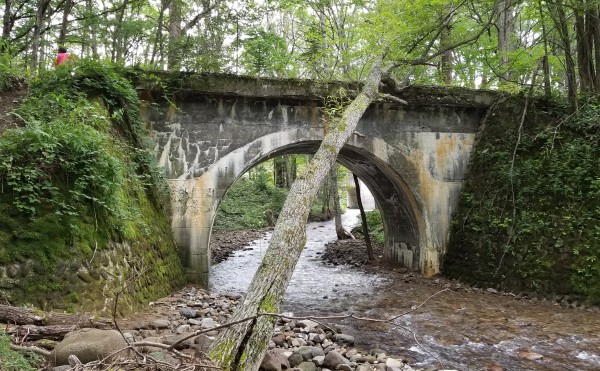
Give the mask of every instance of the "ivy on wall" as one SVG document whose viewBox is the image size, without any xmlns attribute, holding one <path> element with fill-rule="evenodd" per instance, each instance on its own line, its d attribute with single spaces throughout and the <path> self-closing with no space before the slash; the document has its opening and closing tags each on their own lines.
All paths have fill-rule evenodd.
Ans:
<svg viewBox="0 0 600 371">
<path fill-rule="evenodd" d="M 450 242 L 443 269 L 446 274 L 480 284 L 494 286 L 509 290 L 564 294 L 575 294 L 595 303 L 600 302 L 600 162 L 600 102 L 599 97 L 591 97 L 582 102 L 580 110 L 572 115 L 558 105 L 543 104 L 539 101 L 531 102 L 521 133 L 518 120 L 524 109 L 524 98 L 510 97 L 496 108 L 490 117 L 475 149 L 457 213 L 454 217 Z"/>
</svg>

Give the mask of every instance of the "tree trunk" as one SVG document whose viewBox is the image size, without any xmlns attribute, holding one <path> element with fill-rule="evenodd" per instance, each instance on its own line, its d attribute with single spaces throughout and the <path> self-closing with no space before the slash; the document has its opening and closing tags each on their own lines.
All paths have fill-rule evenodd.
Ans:
<svg viewBox="0 0 600 371">
<path fill-rule="evenodd" d="M 595 84 L 595 92 L 600 94 L 600 18 L 600 4 L 593 9 L 593 16 L 589 18 L 592 24 L 593 42 L 594 50 Z"/>
<path fill-rule="evenodd" d="M 60 46 L 64 46 L 68 28 L 69 22 L 68 18 L 72 9 L 74 4 L 72 0 L 65 0 L 65 4 L 64 5 L 62 23 L 61 25 L 60 32 L 58 40 L 58 45 Z"/>
<path fill-rule="evenodd" d="M 90 39 L 91 54 L 94 59 L 98 58 L 98 48 L 97 33 L 96 28 L 92 24 L 88 24 L 88 29 L 90 33 Z M 93 4 L 93 0 L 87 0 L 86 3 L 86 9 L 88 13 L 88 14 L 92 14 Z M 97 22 L 96 18 L 93 22 Z"/>
<path fill-rule="evenodd" d="M 210 352 L 211 358 L 220 363 L 224 370 L 257 371 L 266 351 L 276 318 L 272 316 L 258 316 L 259 313 L 274 313 L 279 311 L 282 300 L 295 266 L 306 242 L 306 224 L 311 203 L 329 171 L 333 165 L 339 152 L 353 133 L 359 120 L 378 93 L 378 87 L 381 80 L 381 57 L 379 57 L 360 93 L 346 109 L 338 124 L 330 129 L 309 165 L 293 184 L 282 210 L 263 260 L 256 273 L 245 296 L 231 318 L 231 322 L 250 318 L 252 319 L 229 327 L 219 334 Z"/>
<path fill-rule="evenodd" d="M 568 100 L 573 111 L 577 110 L 577 82 L 575 64 L 571 48 L 571 41 L 569 33 L 569 28 L 563 6 L 562 2 L 560 0 L 555 3 L 550 5 L 555 13 L 553 19 L 559 34 L 562 45 L 565 55 L 566 77 L 566 84 Z"/>
<path fill-rule="evenodd" d="M 575 10 L 575 25 L 577 45 L 577 60 L 579 75 L 580 91 L 593 91 L 594 87 L 593 67 L 592 58 L 592 41 L 590 37 L 592 33 L 590 29 L 589 15 L 580 11 Z"/>
<path fill-rule="evenodd" d="M 452 85 L 453 58 L 453 52 L 450 48 L 441 55 L 441 72 L 444 85 Z M 445 50 L 451 43 L 452 19 L 452 15 L 446 15 L 442 23 L 442 30 L 440 36 L 440 47 Z"/>
<path fill-rule="evenodd" d="M 542 35 L 544 46 L 543 68 L 544 82 L 544 91 L 546 100 L 551 98 L 551 90 L 550 69 L 549 62 L 548 39 L 548 35 L 546 30 L 546 26 L 544 16 L 544 9 L 541 0 L 538 0 L 538 8 L 540 15 L 540 19 L 542 31 Z"/>
<path fill-rule="evenodd" d="M 123 26 L 124 18 L 126 13 L 129 0 L 124 0 L 122 8 L 117 14 L 116 22 L 113 37 L 112 44 L 112 48 L 111 61 L 114 63 L 120 62 L 122 58 L 124 45 L 123 38 L 124 38 L 122 28 L 123 30 Z"/>
<path fill-rule="evenodd" d="M 181 38 L 182 7 L 181 0 L 171 0 L 169 6 L 169 33 L 168 56 L 168 69 L 171 70 L 179 69 L 179 67 L 181 60 L 180 42 Z"/>
<path fill-rule="evenodd" d="M 157 55 L 160 56 L 158 60 L 162 61 L 163 55 L 163 35 L 164 15 L 167 8 L 168 8 L 169 2 L 168 0 L 161 0 L 160 5 L 160 10 L 157 22 L 156 34 L 152 50 L 152 55 L 150 60 L 150 64 L 154 64 L 156 60 Z"/>
<path fill-rule="evenodd" d="M 290 189 L 293 183 L 296 178 L 297 170 L 297 166 L 296 162 L 297 158 L 297 155 L 287 155 L 286 157 L 285 155 L 286 163 L 286 189 Z"/>
<path fill-rule="evenodd" d="M 365 238 L 365 242 L 369 261 L 373 261 L 374 259 L 372 247 L 365 213 L 360 193 L 360 183 L 358 178 L 354 173 L 353 175 L 356 191 L 357 202 L 359 207 L 363 229 L 363 233 Z"/>
<path fill-rule="evenodd" d="M 509 54 L 513 49 L 512 39 L 515 28 L 515 21 L 516 17 L 513 13 L 514 7 L 512 4 L 512 0 L 499 0 L 497 3 L 497 7 L 498 19 L 496 25 L 498 33 L 498 52 L 500 56 L 500 69 L 499 73 L 500 81 L 500 85 L 504 84 L 510 81 Z"/>
<path fill-rule="evenodd" d="M 286 160 L 282 155 L 273 159 L 273 169 L 274 185 L 278 188 L 286 188 L 286 170 L 287 164 Z"/>
<path fill-rule="evenodd" d="M 41 34 L 46 11 L 47 8 L 50 3 L 50 0 L 38 0 L 38 7 L 36 12 L 35 23 L 32 41 L 32 55 L 30 67 L 31 73 L 35 74 L 37 72 L 39 64 L 39 58 L 41 42 Z"/>
<path fill-rule="evenodd" d="M 5 43 L 7 43 L 10 38 L 10 33 L 12 29 L 11 12 L 12 0 L 5 0 L 4 12 L 3 15 L 2 38 L 3 43 L 2 46 L 2 52 L 6 47 Z"/>
<path fill-rule="evenodd" d="M 337 176 L 339 165 L 335 164 L 333 165 L 330 171 L 330 176 L 331 180 L 330 185 L 330 192 L 332 196 L 333 208 L 334 219 L 335 223 L 335 227 L 336 233 L 338 240 L 347 239 L 349 236 L 344 229 L 342 224 L 341 215 L 341 211 L 339 195 L 338 190 L 338 176 Z"/>
</svg>

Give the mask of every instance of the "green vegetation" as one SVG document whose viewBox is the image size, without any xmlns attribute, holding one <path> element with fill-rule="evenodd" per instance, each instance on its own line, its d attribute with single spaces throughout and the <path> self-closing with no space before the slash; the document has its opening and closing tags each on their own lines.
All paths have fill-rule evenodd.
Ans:
<svg viewBox="0 0 600 371">
<path fill-rule="evenodd" d="M 385 238 L 383 228 L 383 223 L 379 209 L 374 209 L 376 210 L 366 211 L 365 213 L 370 236 L 373 242 L 384 244 Z M 360 238 L 364 238 L 361 218 L 359 213 L 357 217 L 358 221 L 358 225 L 353 228 L 352 233 L 355 237 Z"/>
<path fill-rule="evenodd" d="M 0 333 L 0 370 L 9 371 L 33 371 L 37 369 L 33 365 L 38 363 L 38 357 L 32 353 L 23 354 L 10 349 L 10 345 L 11 341 L 9 336 L 1 330 Z"/>
<path fill-rule="evenodd" d="M 264 228 L 274 226 L 288 193 L 288 189 L 276 187 L 274 183 L 273 168 L 277 159 L 266 162 L 249 171 L 248 175 L 241 178 L 232 185 L 219 205 L 214 225 L 215 230 L 237 230 Z M 332 208 L 330 204 L 334 199 L 329 195 L 330 187 L 327 183 L 331 180 L 328 178 L 315 199 L 311 205 L 309 220 L 324 220 L 332 218 Z M 308 156 L 297 155 L 298 171 L 302 171 L 308 161 Z M 348 170 L 340 165 L 338 172 L 338 177 L 341 182 L 347 177 Z M 346 191 L 341 189 L 342 194 Z"/>
<path fill-rule="evenodd" d="M 13 113 L 24 123 L 23 127 L 5 131 L 0 139 L 0 265 L 30 259 L 35 273 L 21 279 L 21 290 L 13 290 L 11 301 L 15 303 L 31 302 L 41 306 L 61 305 L 68 309 L 74 304 L 84 301 L 90 305 L 103 299 L 102 283 L 79 290 L 74 286 L 82 282 L 64 280 L 61 273 L 67 270 L 88 277 L 81 269 L 98 270 L 102 264 L 96 253 L 109 250 L 120 255 L 118 244 L 130 246 L 129 269 L 123 268 L 123 278 L 114 282 L 115 287 L 131 276 L 141 274 L 136 284 L 135 296 L 123 301 L 129 304 L 146 301 L 168 293 L 172 287 L 182 284 L 183 277 L 166 218 L 168 186 L 155 164 L 147 142 L 144 125 L 139 112 L 139 101 L 136 92 L 118 70 L 95 62 L 84 62 L 45 73 L 32 82 L 26 101 Z M 65 295 L 82 290 L 82 295 Z M 55 303 L 60 298 L 67 303 Z"/>
<path fill-rule="evenodd" d="M 214 226 L 215 230 L 233 230 L 263 228 L 274 225 L 275 220 L 281 209 L 287 195 L 287 190 L 280 188 L 274 186 L 265 170 L 262 167 L 257 170 L 257 174 L 253 179 L 244 177 L 238 180 L 229 190 L 219 206 Z"/>
<path fill-rule="evenodd" d="M 471 161 L 469 178 L 464 187 L 459 212 L 454 219 L 450 243 L 444 266 L 444 273 L 483 285 L 493 285 L 503 289 L 563 293 L 575 293 L 595 303 L 600 303 L 600 184 L 600 101 L 595 96 L 581 102 L 579 111 L 569 116 L 565 110 L 555 105 L 545 105 L 537 100 L 531 104 L 521 132 L 514 118 L 522 116 L 523 100 L 513 96 L 498 107 L 488 123 Z"/>
</svg>

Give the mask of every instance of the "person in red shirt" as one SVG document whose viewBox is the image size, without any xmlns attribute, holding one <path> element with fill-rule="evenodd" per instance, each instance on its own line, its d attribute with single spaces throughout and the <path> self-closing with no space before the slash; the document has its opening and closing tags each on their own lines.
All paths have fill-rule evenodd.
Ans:
<svg viewBox="0 0 600 371">
<path fill-rule="evenodd" d="M 75 58 L 68 53 L 65 47 L 59 47 L 58 52 L 56 59 L 54 63 L 54 67 L 56 67 L 68 61 L 75 61 Z"/>
</svg>

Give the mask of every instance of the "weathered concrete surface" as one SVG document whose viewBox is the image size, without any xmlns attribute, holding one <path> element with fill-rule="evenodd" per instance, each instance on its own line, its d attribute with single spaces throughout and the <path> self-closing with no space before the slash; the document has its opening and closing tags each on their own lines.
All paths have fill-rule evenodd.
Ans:
<svg viewBox="0 0 600 371">
<path fill-rule="evenodd" d="M 210 258 L 209 244 L 211 230 L 218 205 L 227 190 L 243 173 L 266 159 L 289 153 L 314 153 L 325 133 L 322 117 L 322 99 L 341 84 L 311 84 L 306 81 L 291 80 L 287 81 L 248 79 L 219 75 L 194 75 L 181 81 L 181 91 L 170 98 L 177 108 L 163 104 L 145 112 L 156 139 L 156 156 L 168 175 L 172 193 L 173 209 L 172 227 L 191 281 L 207 284 Z M 430 275 L 439 272 L 440 259 L 445 251 L 451 215 L 456 205 L 477 130 L 494 97 L 491 93 L 452 88 L 413 87 L 403 91 L 400 96 L 409 102 L 408 107 L 392 103 L 375 103 L 367 111 L 358 126 L 357 132 L 343 149 L 338 161 L 356 174 L 369 187 L 382 213 L 386 238 L 386 256 L 414 270 Z"/>
</svg>

